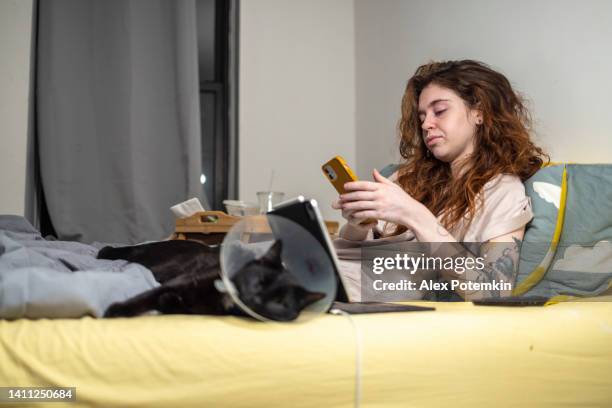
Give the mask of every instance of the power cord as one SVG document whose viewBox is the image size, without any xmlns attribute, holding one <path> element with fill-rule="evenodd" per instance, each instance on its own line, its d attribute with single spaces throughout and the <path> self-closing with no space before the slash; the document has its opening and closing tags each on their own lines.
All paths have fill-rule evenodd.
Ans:
<svg viewBox="0 0 612 408">
<path fill-rule="evenodd" d="M 355 321 L 350 314 L 340 309 L 334 308 L 329 311 L 329 314 L 346 316 L 350 323 L 353 329 L 355 341 L 355 386 L 354 407 L 359 408 L 361 401 L 361 372 L 362 350 L 362 342 L 361 333 Z"/>
</svg>

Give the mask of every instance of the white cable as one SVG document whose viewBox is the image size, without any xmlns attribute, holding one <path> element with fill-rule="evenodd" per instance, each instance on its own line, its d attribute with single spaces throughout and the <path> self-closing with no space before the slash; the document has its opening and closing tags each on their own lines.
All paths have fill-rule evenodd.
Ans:
<svg viewBox="0 0 612 408">
<path fill-rule="evenodd" d="M 355 340 L 355 391 L 354 404 L 355 408 L 359 408 L 361 400 L 361 376 L 362 344 L 361 333 L 354 320 L 350 314 L 342 310 L 334 308 L 328 312 L 335 315 L 341 315 L 347 317 L 350 323 L 353 328 Z"/>
</svg>

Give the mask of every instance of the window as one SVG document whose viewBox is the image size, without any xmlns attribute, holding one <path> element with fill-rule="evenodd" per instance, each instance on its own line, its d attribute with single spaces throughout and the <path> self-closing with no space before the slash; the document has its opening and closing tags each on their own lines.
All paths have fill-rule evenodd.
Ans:
<svg viewBox="0 0 612 408">
<path fill-rule="evenodd" d="M 197 0 L 197 19 L 201 118 L 202 172 L 201 181 L 210 205 L 215 209 L 223 209 L 222 200 L 235 196 L 236 188 L 236 151 L 235 122 L 237 101 L 235 97 L 237 72 L 236 68 L 237 44 L 237 2 L 229 0 Z"/>
</svg>

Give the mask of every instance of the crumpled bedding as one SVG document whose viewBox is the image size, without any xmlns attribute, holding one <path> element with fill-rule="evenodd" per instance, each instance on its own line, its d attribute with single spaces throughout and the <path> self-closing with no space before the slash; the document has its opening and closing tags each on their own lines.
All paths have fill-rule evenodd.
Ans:
<svg viewBox="0 0 612 408">
<path fill-rule="evenodd" d="M 27 318 L 77 318 L 87 315 L 101 317 L 108 306 L 114 302 L 122 301 L 159 285 L 155 280 L 150 270 L 141 265 L 121 260 L 110 261 L 96 259 L 98 249 L 93 246 L 75 242 L 45 240 L 35 228 L 23 217 L 10 215 L 0 215 L 0 318 L 10 319 Z"/>
</svg>

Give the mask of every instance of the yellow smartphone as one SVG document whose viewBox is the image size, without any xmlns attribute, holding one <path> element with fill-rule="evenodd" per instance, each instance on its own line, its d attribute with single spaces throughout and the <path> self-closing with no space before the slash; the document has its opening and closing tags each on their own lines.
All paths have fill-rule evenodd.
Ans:
<svg viewBox="0 0 612 408">
<path fill-rule="evenodd" d="M 322 170 L 327 179 L 328 179 L 340 195 L 346 193 L 344 186 L 345 183 L 358 180 L 357 176 L 346 162 L 341 156 L 336 156 L 321 166 Z M 366 219 L 359 224 L 367 224 L 377 221 L 374 219 Z"/>
<path fill-rule="evenodd" d="M 356 175 L 341 156 L 336 156 L 324 164 L 322 167 L 323 172 L 339 194 L 344 194 L 347 192 L 344 188 L 345 183 L 358 180 Z"/>
</svg>

